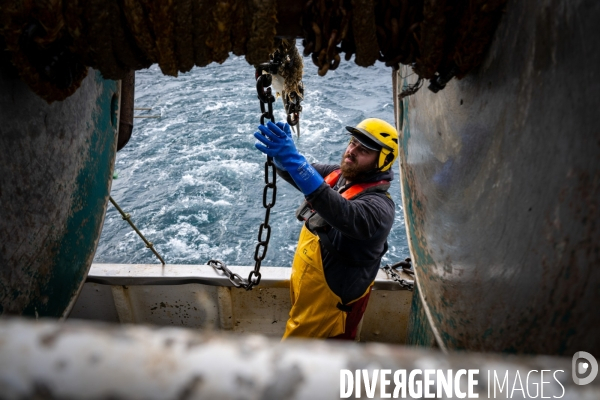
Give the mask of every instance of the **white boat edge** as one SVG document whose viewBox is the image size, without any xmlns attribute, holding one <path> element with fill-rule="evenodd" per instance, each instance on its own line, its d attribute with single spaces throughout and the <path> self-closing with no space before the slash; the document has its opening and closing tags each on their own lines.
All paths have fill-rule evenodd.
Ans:
<svg viewBox="0 0 600 400">
<path fill-rule="evenodd" d="M 224 274 L 208 265 L 142 264 L 92 264 L 85 284 L 69 316 L 70 319 L 83 319 L 132 324 L 146 324 L 160 326 L 176 326 L 243 333 L 260 334 L 271 337 L 282 337 L 290 307 L 289 284 L 291 269 L 283 267 L 261 267 L 260 285 L 249 291 L 235 288 Z M 401 344 L 406 343 L 406 336 L 413 294 L 388 277 L 384 271 L 380 270 L 375 280 L 370 300 L 357 337 L 359 341 Z M 248 266 L 227 266 L 232 271 L 246 278 L 255 267 Z M 399 271 L 401 279 L 412 280 L 412 276 Z"/>
</svg>

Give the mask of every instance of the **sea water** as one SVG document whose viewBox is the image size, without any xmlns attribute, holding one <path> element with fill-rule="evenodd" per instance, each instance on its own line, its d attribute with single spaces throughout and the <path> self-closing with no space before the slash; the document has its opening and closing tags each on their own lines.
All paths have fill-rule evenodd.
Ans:
<svg viewBox="0 0 600 400">
<path fill-rule="evenodd" d="M 243 57 L 232 56 L 221 65 L 214 63 L 204 68 L 196 68 L 176 78 L 163 76 L 158 65 L 136 72 L 135 107 L 152 109 L 135 111 L 136 116 L 160 116 L 160 118 L 135 118 L 132 139 L 117 155 L 111 195 L 169 264 L 204 264 L 211 259 L 218 259 L 229 265 L 253 265 L 259 225 L 265 220 L 262 201 L 265 156 L 254 148 L 254 134 L 260 121 L 260 108 L 256 93 L 254 69 Z M 358 124 L 363 118 L 376 117 L 394 123 L 391 70 L 380 64 L 367 68 L 357 67 L 353 61 L 342 62 L 338 69 L 320 78 L 310 58 L 305 58 L 304 79 L 305 92 L 300 124 L 300 138 L 294 136 L 297 148 L 310 162 L 339 163 L 349 138 L 344 126 Z M 272 233 L 266 257 L 262 265 L 290 267 L 301 225 L 293 213 L 303 199 L 302 194 L 279 178 L 277 182 L 277 200 L 270 217 Z M 158 263 L 156 258 L 109 202 L 102 233 L 94 261 L 98 263 Z M 395 178 L 389 191 L 396 205 L 395 221 L 388 239 L 389 249 L 381 264 L 397 262 L 409 256 L 398 178 L 399 169 L 397 161 L 393 167 Z M 282 103 L 279 99 L 273 108 L 276 120 L 286 120 Z"/>
</svg>

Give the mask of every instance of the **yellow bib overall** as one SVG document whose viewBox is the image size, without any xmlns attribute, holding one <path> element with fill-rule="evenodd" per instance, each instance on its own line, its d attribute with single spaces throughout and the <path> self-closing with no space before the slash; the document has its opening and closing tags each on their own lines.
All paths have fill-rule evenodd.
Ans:
<svg viewBox="0 0 600 400">
<path fill-rule="evenodd" d="M 304 225 L 300 234 L 297 248 L 293 262 L 290 283 L 290 291 L 292 307 L 290 311 L 283 339 L 290 337 L 302 337 L 325 338 L 336 336 L 344 333 L 346 322 L 346 313 L 336 307 L 341 302 L 341 298 L 332 292 L 325 279 L 318 236 L 309 231 Z M 351 304 L 363 297 L 370 291 L 370 287 L 357 299 L 353 300 Z"/>
</svg>

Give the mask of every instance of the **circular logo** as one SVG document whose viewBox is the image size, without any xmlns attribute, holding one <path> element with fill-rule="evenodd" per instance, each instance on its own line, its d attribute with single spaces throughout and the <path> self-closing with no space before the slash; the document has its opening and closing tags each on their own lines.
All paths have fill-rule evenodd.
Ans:
<svg viewBox="0 0 600 400">
<path fill-rule="evenodd" d="M 591 354 L 584 351 L 579 351 L 573 355 L 572 362 L 572 377 L 575 384 L 580 385 L 586 385 L 592 382 L 596 377 L 598 373 L 598 364 L 595 358 Z"/>
</svg>

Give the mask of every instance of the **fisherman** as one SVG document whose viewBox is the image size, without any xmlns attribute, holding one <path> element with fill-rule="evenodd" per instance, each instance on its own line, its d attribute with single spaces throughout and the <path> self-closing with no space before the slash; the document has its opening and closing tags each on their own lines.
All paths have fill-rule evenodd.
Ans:
<svg viewBox="0 0 600 400">
<path fill-rule="evenodd" d="M 343 154 L 340 165 L 310 164 L 296 149 L 289 125 L 281 122 L 260 125 L 254 135 L 257 139 L 256 148 L 274 159 L 278 174 L 305 195 L 305 200 L 296 213 L 299 220 L 304 221 L 293 262 L 290 283 L 292 305 L 283 338 L 298 337 L 332 338 L 355 340 L 358 326 L 366 309 L 372 286 L 379 269 L 381 259 L 387 250 L 387 237 L 393 224 L 395 207 L 387 190 L 393 177 L 391 167 L 398 154 L 398 135 L 395 127 L 380 119 L 370 118 L 362 121 L 355 127 L 346 127 L 351 138 Z"/>
</svg>

